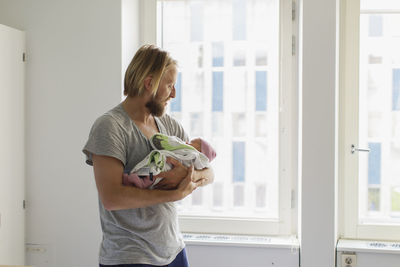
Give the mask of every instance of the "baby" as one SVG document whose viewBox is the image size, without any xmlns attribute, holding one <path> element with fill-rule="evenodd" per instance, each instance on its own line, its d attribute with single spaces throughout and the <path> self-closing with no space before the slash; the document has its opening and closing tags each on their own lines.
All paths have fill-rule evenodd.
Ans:
<svg viewBox="0 0 400 267">
<path fill-rule="evenodd" d="M 193 165 L 195 169 L 200 170 L 209 167 L 209 163 L 216 157 L 216 153 L 210 144 L 201 138 L 196 138 L 187 143 L 174 136 L 169 136 L 158 133 L 150 137 L 150 142 L 154 150 L 133 168 L 130 173 L 123 173 L 123 185 L 132 185 L 141 188 L 153 188 L 162 178 L 153 179 L 153 176 L 171 169 L 171 165 L 166 162 L 166 157 L 171 157 L 177 159 L 186 167 Z"/>
</svg>

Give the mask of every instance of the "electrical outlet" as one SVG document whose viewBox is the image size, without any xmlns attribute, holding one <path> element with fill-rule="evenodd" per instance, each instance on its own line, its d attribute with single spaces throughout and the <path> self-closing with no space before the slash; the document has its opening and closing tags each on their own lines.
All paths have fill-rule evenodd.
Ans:
<svg viewBox="0 0 400 267">
<path fill-rule="evenodd" d="M 342 253 L 341 258 L 341 267 L 357 267 L 357 258 L 355 253 Z"/>
</svg>

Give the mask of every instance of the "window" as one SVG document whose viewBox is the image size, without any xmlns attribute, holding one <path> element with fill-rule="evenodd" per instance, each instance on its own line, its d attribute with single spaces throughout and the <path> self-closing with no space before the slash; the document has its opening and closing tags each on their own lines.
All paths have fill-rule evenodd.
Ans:
<svg viewBox="0 0 400 267">
<path fill-rule="evenodd" d="M 342 120 L 344 146 L 341 155 L 346 159 L 343 165 L 344 171 L 345 202 L 350 204 L 344 206 L 344 236 L 350 238 L 400 239 L 400 215 L 399 211 L 400 179 L 400 134 L 399 129 L 400 95 L 400 53 L 398 47 L 400 47 L 400 2 L 388 0 L 382 1 L 359 0 L 351 4 L 346 4 L 345 33 L 344 51 L 353 55 L 340 64 L 349 75 L 344 74 L 341 92 L 343 103 L 342 110 L 344 110 Z M 369 152 L 350 150 L 351 144 L 356 148 L 369 149 Z M 359 40 L 351 39 L 350 34 L 359 36 Z"/>
<path fill-rule="evenodd" d="M 292 20 L 292 1 L 266 0 L 218 0 L 214 1 L 196 0 L 158 0 L 158 28 L 159 44 L 178 60 L 179 72 L 176 87 L 178 96 L 171 101 L 170 114 L 180 120 L 191 136 L 202 136 L 217 149 L 217 157 L 212 164 L 215 174 L 215 180 L 212 185 L 198 189 L 190 196 L 178 203 L 182 230 L 215 233 L 292 235 L 291 214 L 291 193 L 297 183 L 296 158 L 288 155 L 297 155 L 297 118 L 293 116 L 298 94 L 294 86 L 292 44 L 292 29 L 295 24 Z"/>
</svg>

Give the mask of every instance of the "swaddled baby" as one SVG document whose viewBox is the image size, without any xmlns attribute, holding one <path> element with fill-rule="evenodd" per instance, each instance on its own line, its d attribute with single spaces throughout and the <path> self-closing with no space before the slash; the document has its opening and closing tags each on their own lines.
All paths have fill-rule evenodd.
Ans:
<svg viewBox="0 0 400 267">
<path fill-rule="evenodd" d="M 153 176 L 157 175 L 162 172 L 170 170 L 173 167 L 166 161 L 167 157 L 171 157 L 179 161 L 186 167 L 193 165 L 195 169 L 200 170 L 209 167 L 209 163 L 216 157 L 216 152 L 208 142 L 201 138 L 196 138 L 187 143 L 174 136 L 168 136 L 163 134 L 157 133 L 150 138 L 151 145 L 154 149 L 128 173 L 123 173 L 123 184 L 135 186 L 139 188 L 153 188 L 162 178 L 153 179 Z"/>
</svg>

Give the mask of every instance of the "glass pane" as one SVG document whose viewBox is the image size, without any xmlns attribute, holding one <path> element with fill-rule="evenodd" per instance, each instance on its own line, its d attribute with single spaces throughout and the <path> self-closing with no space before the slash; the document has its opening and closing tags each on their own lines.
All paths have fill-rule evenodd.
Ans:
<svg viewBox="0 0 400 267">
<path fill-rule="evenodd" d="M 204 71 L 198 70 L 197 69 L 190 72 L 182 72 L 182 88 L 180 93 L 182 98 L 181 100 L 182 106 L 182 111 L 191 112 L 202 112 L 204 109 L 203 103 L 204 103 L 206 97 L 205 94 L 205 75 Z"/>
<path fill-rule="evenodd" d="M 233 175 L 232 180 L 233 178 L 233 182 L 244 182 L 245 180 L 245 143 L 243 142 L 233 142 L 233 150 L 232 154 L 233 162 L 233 172 L 232 170 Z"/>
<path fill-rule="evenodd" d="M 182 110 L 181 95 L 181 87 L 182 81 L 181 83 L 182 77 L 181 73 L 178 73 L 177 80 L 175 86 L 176 94 L 175 98 L 171 100 L 171 111 L 174 112 L 179 112 Z"/>
<path fill-rule="evenodd" d="M 233 50 L 233 66 L 245 66 L 246 64 L 246 51 L 245 47 L 234 47 Z"/>
<path fill-rule="evenodd" d="M 258 67 L 259 66 L 267 65 L 268 61 L 267 52 L 267 48 L 263 46 L 259 46 L 261 47 L 257 47 L 255 53 L 255 63 Z"/>
<path fill-rule="evenodd" d="M 245 113 L 233 113 L 232 116 L 232 128 L 233 136 L 236 137 L 242 137 L 246 135 L 246 117 Z"/>
<path fill-rule="evenodd" d="M 240 207 L 244 205 L 244 188 L 242 184 L 238 184 L 240 185 L 234 185 L 234 190 L 233 201 L 234 207 Z"/>
<path fill-rule="evenodd" d="M 391 203 L 391 208 L 393 212 L 400 212 L 400 186 L 393 188 L 391 194 L 392 192 Z"/>
<path fill-rule="evenodd" d="M 248 87 L 248 81 L 247 72 L 241 69 L 235 69 L 228 72 L 228 83 L 227 88 L 229 88 L 229 94 L 227 94 L 228 102 L 230 106 L 231 111 L 240 112 L 245 112 L 248 107 L 247 103 Z"/>
<path fill-rule="evenodd" d="M 196 43 L 192 43 L 189 48 L 190 57 L 188 57 L 184 58 L 190 62 L 187 63 L 193 66 L 197 66 L 198 68 L 202 68 L 204 65 L 204 48 L 202 44 Z M 183 62 L 179 61 L 179 65 L 183 64 L 181 63 Z"/>
<path fill-rule="evenodd" d="M 382 35 L 382 26 L 383 28 L 382 21 L 382 16 L 380 15 L 370 15 L 369 18 L 369 37 L 381 37 Z"/>
<path fill-rule="evenodd" d="M 256 184 L 255 187 L 256 195 L 255 193 L 256 203 L 256 208 L 265 208 L 266 206 L 266 185 L 264 184 Z"/>
<path fill-rule="evenodd" d="M 194 205 L 198 206 L 203 204 L 203 188 L 198 188 L 191 194 L 192 198 L 192 205 Z"/>
<path fill-rule="evenodd" d="M 267 109 L 267 72 L 265 71 L 256 71 L 256 111 L 266 111 Z"/>
<path fill-rule="evenodd" d="M 368 191 L 368 210 L 371 211 L 379 211 L 380 209 L 380 189 L 378 188 L 370 188 Z"/>
<path fill-rule="evenodd" d="M 279 171 L 279 52 L 279 0 L 190 0 L 186 1 L 164 0 L 159 2 L 162 6 L 162 47 L 178 60 L 177 97 L 171 102 L 170 111 L 177 116 L 185 129 L 192 137 L 198 135 L 210 142 L 217 152 L 217 157 L 212 161 L 215 177 L 213 185 L 202 188 L 202 194 L 196 194 L 180 202 L 180 214 L 219 217 L 250 217 L 266 219 L 279 219 Z M 179 28 L 179 37 L 174 30 L 174 26 Z M 166 19 L 173 21 L 175 17 L 179 18 L 179 22 L 166 21 Z"/>
<path fill-rule="evenodd" d="M 213 206 L 216 207 L 222 207 L 223 203 L 223 187 L 221 183 L 215 182 L 213 184 Z"/>
<path fill-rule="evenodd" d="M 370 153 L 359 153 L 359 213 L 361 223 L 400 223 L 399 205 L 400 166 L 400 155 L 399 151 L 400 141 L 400 54 L 398 47 L 400 47 L 400 37 L 399 30 L 400 14 L 394 10 L 400 8 L 399 1 L 375 1 L 361 0 L 360 33 L 359 120 L 359 147 L 369 147 Z M 393 12 L 385 13 L 381 11 L 393 9 Z M 380 8 L 381 12 L 375 12 Z"/>
<path fill-rule="evenodd" d="M 268 133 L 267 120 L 267 115 L 265 114 L 256 114 L 255 117 L 255 136 L 258 137 L 266 137 Z"/>
<path fill-rule="evenodd" d="M 399 10 L 400 8 L 400 1 L 396 0 L 378 0 L 380 1 L 374 0 L 360 0 L 361 10 L 370 11 L 382 9 L 380 10 L 391 10 L 389 9 L 396 10 L 396 9 Z"/>
<path fill-rule="evenodd" d="M 204 14 L 204 4 L 203 2 L 195 1 L 190 1 L 190 10 L 191 14 L 190 19 L 190 30 L 191 41 L 202 41 L 203 39 L 203 34 L 204 30 L 203 28 L 204 22 L 203 24 Z M 183 25 L 187 24 L 184 21 Z M 167 14 L 170 12 L 164 12 Z M 163 24 L 164 22 L 166 20 L 163 20 Z"/>
<path fill-rule="evenodd" d="M 246 40 L 246 29 L 247 23 L 246 14 L 247 10 L 246 9 L 246 5 L 248 1 L 244 0 L 232 0 L 233 17 L 232 20 L 233 21 L 232 30 L 233 40 Z"/>
<path fill-rule="evenodd" d="M 221 137 L 224 135 L 224 114 L 221 112 L 213 112 L 212 115 L 212 136 L 216 136 Z"/>
<path fill-rule="evenodd" d="M 223 42 L 216 42 L 212 44 L 212 66 L 217 67 L 222 67 L 224 64 L 224 46 Z"/>
<path fill-rule="evenodd" d="M 392 74 L 393 79 L 393 83 L 392 89 L 393 87 L 392 94 L 392 110 L 400 110 L 400 68 L 395 68 L 397 69 L 393 69 L 393 76 Z"/>
<path fill-rule="evenodd" d="M 195 137 L 196 136 L 203 136 L 203 114 L 201 113 L 191 113 L 190 116 L 190 135 Z"/>
<path fill-rule="evenodd" d="M 212 81 L 212 110 L 215 111 L 223 111 L 223 72 L 213 72 Z"/>
</svg>

